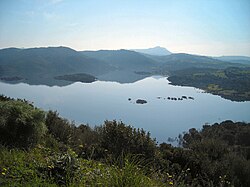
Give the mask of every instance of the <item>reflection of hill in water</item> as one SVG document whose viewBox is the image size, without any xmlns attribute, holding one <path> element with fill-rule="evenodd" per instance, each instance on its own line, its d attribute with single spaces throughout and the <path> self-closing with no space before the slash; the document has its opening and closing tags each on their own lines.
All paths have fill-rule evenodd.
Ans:
<svg viewBox="0 0 250 187">
<path fill-rule="evenodd" d="M 112 81 L 122 83 L 132 83 L 142 79 L 146 77 L 148 77 L 148 75 L 145 75 L 137 74 L 132 71 L 120 70 L 116 70 L 103 75 L 98 76 L 99 81 L 100 80 L 107 81 Z"/>
<path fill-rule="evenodd" d="M 30 85 L 39 85 L 56 86 L 66 86 L 71 84 L 74 83 L 70 81 L 58 80 L 52 77 L 31 77 L 28 79 L 24 79 L 16 81 L 1 81 L 9 84 L 11 84 L 26 83 Z"/>
<path fill-rule="evenodd" d="M 149 76 L 150 75 L 146 75 L 136 74 L 136 73 L 132 71 L 120 70 L 116 70 L 105 74 L 98 76 L 97 77 L 98 80 L 105 81 L 109 81 L 121 83 L 133 83 L 137 81 L 141 80 Z M 42 76 L 32 76 L 27 79 L 23 79 L 16 81 L 1 81 L 3 82 L 11 84 L 15 84 L 23 82 L 24 83 L 26 83 L 30 85 L 38 85 L 57 86 L 66 86 L 74 83 L 74 81 L 69 81 L 54 79 L 56 78 L 52 77 L 46 76 L 48 77 Z M 160 78 L 162 76 L 152 76 L 156 79 Z"/>
</svg>

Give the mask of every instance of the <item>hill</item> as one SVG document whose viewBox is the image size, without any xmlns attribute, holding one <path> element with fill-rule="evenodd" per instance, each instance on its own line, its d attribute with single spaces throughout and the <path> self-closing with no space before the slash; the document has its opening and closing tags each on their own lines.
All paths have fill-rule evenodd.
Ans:
<svg viewBox="0 0 250 187">
<path fill-rule="evenodd" d="M 194 55 L 182 53 L 175 53 L 177 54 L 173 54 L 164 56 L 148 56 L 148 58 L 150 58 L 155 61 L 158 62 L 159 66 L 158 68 L 158 72 L 154 72 L 157 73 L 167 75 L 171 75 L 171 72 L 179 70 L 183 70 L 193 68 L 203 68 L 220 69 L 224 69 L 230 67 L 248 67 L 248 65 L 247 65 L 236 63 L 227 62 L 215 59 L 210 57 L 204 56 Z"/>
<path fill-rule="evenodd" d="M 210 57 L 186 54 L 184 53 L 171 54 L 163 56 L 153 55 L 127 50 L 110 50 L 88 51 L 78 51 L 65 47 L 51 47 L 43 48 L 31 48 L 27 49 L 9 48 L 0 50 L 0 80 L 11 83 L 24 82 L 30 84 L 34 84 L 57 85 L 62 86 L 73 83 L 74 81 L 89 82 L 88 78 L 92 76 L 91 80 L 100 79 L 98 80 L 116 81 L 122 83 L 131 83 L 153 74 L 164 75 L 170 75 L 175 71 L 196 68 L 224 69 L 230 67 L 247 67 L 247 64 L 233 63 L 216 59 Z M 162 48 L 157 47 L 149 49 L 154 51 Z"/>
<path fill-rule="evenodd" d="M 62 83 L 60 84 L 64 84 L 67 82 L 60 81 L 53 78 L 56 76 L 61 76 L 66 74 L 70 74 L 83 73 L 94 75 L 98 75 L 106 73 L 112 69 L 111 67 L 104 63 L 99 60 L 95 59 L 85 56 L 74 50 L 66 47 L 49 47 L 47 48 L 36 48 L 22 49 L 12 48 L 4 49 L 0 50 L 0 76 L 6 78 L 17 77 L 21 77 L 23 82 L 26 82 L 30 84 L 43 84 L 52 85 Z"/>
<path fill-rule="evenodd" d="M 250 57 L 246 56 L 223 56 L 219 57 L 214 57 L 214 59 L 218 59 L 218 60 L 230 62 L 234 63 L 238 63 L 243 64 L 250 65 Z"/>
<path fill-rule="evenodd" d="M 151 70 L 157 65 L 155 61 L 149 58 L 148 58 L 141 54 L 133 51 L 127 50 L 121 49 L 123 50 L 109 50 L 89 51 L 82 51 L 81 54 L 85 55 L 91 58 L 95 58 L 99 60 L 101 60 L 107 63 L 108 65 L 120 70 L 131 70 L 135 71 L 138 70 L 145 71 L 145 70 L 149 71 Z"/>
<path fill-rule="evenodd" d="M 95 58 L 101 61 L 114 68 L 115 70 L 98 76 L 97 75 L 98 79 L 108 81 L 114 81 L 122 83 L 129 83 L 137 81 L 144 78 L 148 76 L 148 75 L 137 74 L 136 72 L 150 72 L 149 74 L 157 69 L 159 65 L 160 64 L 153 59 L 149 58 L 144 55 L 143 54 L 128 50 L 100 50 L 98 51 L 82 51 L 81 54 L 85 55 L 91 58 Z"/>
<path fill-rule="evenodd" d="M 190 86 L 199 88 L 216 95 L 219 95 L 224 98 L 234 101 L 250 101 L 250 68 L 243 68 L 229 67 L 231 68 L 221 69 L 222 70 L 215 69 L 193 68 L 172 72 L 172 75 L 168 79 L 173 85 Z"/>
</svg>

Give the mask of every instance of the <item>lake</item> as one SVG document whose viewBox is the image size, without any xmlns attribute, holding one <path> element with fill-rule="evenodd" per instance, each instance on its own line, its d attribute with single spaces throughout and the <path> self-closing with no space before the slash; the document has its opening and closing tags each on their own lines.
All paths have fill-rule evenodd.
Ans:
<svg viewBox="0 0 250 187">
<path fill-rule="evenodd" d="M 137 128 L 142 128 L 147 131 L 160 142 L 167 141 L 169 137 L 175 138 L 181 133 L 193 127 L 201 129 L 203 125 L 207 123 L 211 124 L 225 120 L 241 121 L 250 122 L 250 102 L 233 102 L 211 94 L 205 93 L 202 90 L 191 87 L 183 87 L 170 85 L 166 77 L 157 76 L 153 76 L 131 83 L 120 83 L 108 81 L 98 81 L 91 83 L 83 83 L 77 82 L 64 87 L 55 86 L 51 87 L 43 85 L 29 85 L 25 83 L 13 84 L 7 84 L 0 81 L 0 93 L 10 97 L 26 99 L 33 102 L 35 106 L 39 107 L 46 110 L 57 110 L 61 116 L 70 120 L 74 120 L 76 124 L 89 124 L 90 126 L 101 125 L 106 120 L 115 120 L 122 121 L 126 124 L 129 124 Z M 172 100 L 166 99 L 169 97 L 181 98 L 183 96 L 192 97 L 195 99 Z M 136 104 L 136 99 L 144 99 L 148 102 L 145 104 Z M 127 100 L 131 97 L 131 101 Z"/>
</svg>

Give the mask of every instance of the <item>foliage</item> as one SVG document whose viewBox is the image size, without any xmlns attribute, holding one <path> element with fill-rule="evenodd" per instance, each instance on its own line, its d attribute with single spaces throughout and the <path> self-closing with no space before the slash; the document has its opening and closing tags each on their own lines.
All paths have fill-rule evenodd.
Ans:
<svg viewBox="0 0 250 187">
<path fill-rule="evenodd" d="M 17 101 L 0 101 L 0 142 L 8 146 L 13 146 L 21 148 L 27 148 L 31 147 L 40 142 L 42 138 L 45 134 L 47 129 L 44 123 L 45 119 L 45 113 L 39 109 L 36 108 L 31 105 L 19 100 Z"/>
<path fill-rule="evenodd" d="M 72 128 L 70 123 L 65 119 L 59 117 L 57 112 L 50 111 L 47 113 L 46 120 L 46 125 L 49 131 L 49 133 L 53 135 L 57 140 L 66 144 L 66 143 L 70 141 L 71 136 L 72 132 Z"/>
<path fill-rule="evenodd" d="M 127 154 L 129 153 L 134 154 L 140 154 L 145 156 L 145 158 L 153 158 L 155 153 L 154 153 L 156 149 L 156 145 L 155 140 L 150 139 L 150 133 L 146 133 L 143 129 L 136 129 L 130 126 L 126 126 L 125 124 L 121 122 L 111 121 L 105 121 L 104 125 L 103 126 L 99 128 L 100 138 L 101 138 L 100 145 L 102 147 L 108 151 L 108 153 L 112 155 L 117 158 L 122 154 L 120 153 Z"/>
<path fill-rule="evenodd" d="M 191 158 L 196 158 L 194 160 L 199 167 L 199 169 L 195 168 L 198 172 L 213 180 L 214 185 L 218 185 L 222 180 L 228 183 L 233 184 L 236 186 L 249 186 L 250 182 L 249 178 L 250 172 L 249 148 L 250 148 L 249 140 L 248 136 L 250 132 L 250 125 L 245 123 L 239 122 L 234 123 L 234 122 L 228 120 L 223 122 L 219 124 L 217 123 L 211 126 L 209 125 L 204 125 L 202 130 L 198 131 L 195 129 L 190 129 L 188 133 L 184 134 L 182 141 L 183 146 L 187 149 L 187 151 L 193 154 Z"/>
<path fill-rule="evenodd" d="M 0 150 L 0 168 L 1 172 L 0 177 L 0 185 L 3 186 L 73 186 L 122 186 L 126 187 L 135 186 L 162 186 L 162 184 L 148 177 L 144 171 L 138 166 L 138 162 L 135 160 L 131 161 L 128 157 L 124 158 L 124 162 L 122 167 L 114 165 L 109 165 L 91 160 L 86 160 L 78 157 L 76 153 L 70 150 L 64 153 L 57 153 L 40 145 L 29 151 L 16 150 L 14 149 L 9 150 L 3 147 Z"/>
</svg>

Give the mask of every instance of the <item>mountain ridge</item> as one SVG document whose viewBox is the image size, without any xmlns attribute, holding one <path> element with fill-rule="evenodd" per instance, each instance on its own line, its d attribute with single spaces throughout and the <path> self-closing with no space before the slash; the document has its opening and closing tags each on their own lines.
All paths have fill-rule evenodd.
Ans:
<svg viewBox="0 0 250 187">
<path fill-rule="evenodd" d="M 218 57 L 214 57 L 212 58 L 216 59 L 229 62 L 234 63 L 239 63 L 243 64 L 250 65 L 250 57 L 248 56 L 220 56 Z"/>
<path fill-rule="evenodd" d="M 55 77 L 69 75 L 72 77 L 80 77 L 76 74 L 85 74 L 96 77 L 97 79 L 102 80 L 117 81 L 123 83 L 133 82 L 141 79 L 151 74 L 168 75 L 173 71 L 191 68 L 213 68 L 221 69 L 229 67 L 245 67 L 250 65 L 233 62 L 232 63 L 205 56 L 187 54 L 185 53 L 174 53 L 162 56 L 152 55 L 146 54 L 124 49 L 118 50 L 79 51 L 77 51 L 68 47 L 61 46 L 59 47 L 43 47 L 22 49 L 16 48 L 10 48 L 0 49 L 0 80 L 14 83 L 19 82 L 25 82 L 29 84 L 63 85 L 65 85 L 72 83 L 55 79 Z"/>
<path fill-rule="evenodd" d="M 165 48 L 158 46 L 155 47 L 143 49 L 130 49 L 133 51 L 146 54 L 160 56 L 168 55 L 173 54 Z"/>
</svg>

